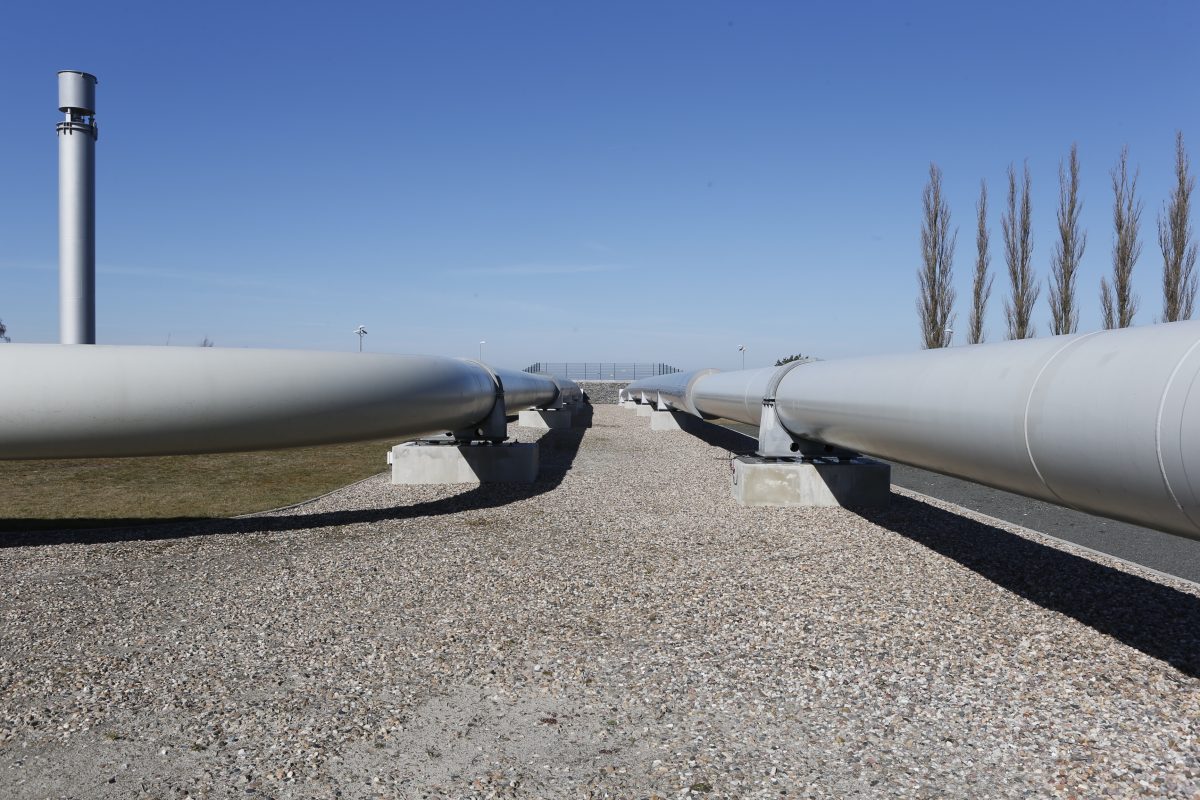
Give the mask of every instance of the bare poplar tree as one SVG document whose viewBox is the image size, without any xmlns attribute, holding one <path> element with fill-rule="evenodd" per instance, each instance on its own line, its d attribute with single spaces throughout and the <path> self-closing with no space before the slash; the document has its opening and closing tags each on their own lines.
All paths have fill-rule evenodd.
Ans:
<svg viewBox="0 0 1200 800">
<path fill-rule="evenodd" d="M 1112 329 L 1116 327 L 1115 320 L 1115 313 L 1112 294 L 1106 278 L 1102 276 L 1100 294 L 1102 317 L 1102 323 L 1105 329 Z"/>
<path fill-rule="evenodd" d="M 977 253 L 972 292 L 972 310 L 970 315 L 968 341 L 972 344 L 982 343 L 985 338 L 983 327 L 987 302 L 991 293 L 994 276 L 989 275 L 990 258 L 989 247 L 989 232 L 986 226 L 987 204 L 987 190 L 986 181 L 981 180 L 980 197 L 976 205 L 977 215 L 977 232 L 976 237 Z"/>
<path fill-rule="evenodd" d="M 1175 187 L 1163 213 L 1158 216 L 1158 238 L 1164 261 L 1163 276 L 1163 322 L 1191 319 L 1197 287 L 1197 278 L 1194 271 L 1198 250 L 1190 223 L 1190 198 L 1196 181 L 1189 173 L 1189 161 L 1184 146 L 1182 132 L 1177 132 L 1176 141 Z"/>
<path fill-rule="evenodd" d="M 1015 170 L 1010 163 L 1008 171 L 1008 200 L 1007 213 L 1002 215 L 1002 231 L 1004 240 L 1006 261 L 1012 292 L 1011 301 L 1006 300 L 1005 308 L 1009 339 L 1024 339 L 1033 337 L 1035 330 L 1032 320 L 1032 310 L 1040 291 L 1033 274 L 1031 265 L 1032 243 L 1031 225 L 1030 174 L 1027 161 L 1024 166 L 1020 204 L 1018 208 Z"/>
<path fill-rule="evenodd" d="M 918 272 L 919 292 L 917 306 L 922 332 L 923 344 L 926 349 L 945 347 L 949 344 L 953 319 L 951 312 L 956 294 L 951 284 L 953 257 L 958 232 L 950 233 L 950 211 L 942 193 L 942 172 L 935 164 L 930 163 L 930 178 L 923 192 L 922 252 L 923 266 Z"/>
<path fill-rule="evenodd" d="M 10 342 L 10 338 L 6 335 L 7 333 L 7 328 L 1 319 L 0 322 L 0 341 L 6 342 Z"/>
<path fill-rule="evenodd" d="M 1086 233 L 1080 230 L 1079 219 L 1082 203 L 1079 197 L 1079 164 L 1076 145 L 1072 143 L 1067 168 L 1059 163 L 1060 203 L 1057 215 L 1059 237 L 1051 262 L 1051 278 L 1049 289 L 1052 335 L 1058 335 L 1075 333 L 1078 327 L 1078 308 L 1075 301 L 1076 274 L 1086 246 Z"/>
<path fill-rule="evenodd" d="M 1139 303 L 1138 297 L 1132 292 L 1131 276 L 1142 246 L 1138 239 L 1142 204 L 1136 197 L 1137 170 L 1131 180 L 1128 174 L 1128 145 L 1122 148 L 1117 167 L 1110 172 L 1114 195 L 1114 212 L 1113 278 L 1111 286 L 1106 278 L 1101 278 L 1101 299 L 1104 327 L 1108 329 L 1130 327 Z"/>
</svg>

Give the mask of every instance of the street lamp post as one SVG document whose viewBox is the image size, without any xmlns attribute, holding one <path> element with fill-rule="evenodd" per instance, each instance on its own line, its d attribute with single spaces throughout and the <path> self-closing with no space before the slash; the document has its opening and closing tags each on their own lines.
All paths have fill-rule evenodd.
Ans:
<svg viewBox="0 0 1200 800">
<path fill-rule="evenodd" d="M 486 344 L 486 340 L 479 340 L 479 361 L 482 362 L 483 360 L 483 346 Z"/>
<path fill-rule="evenodd" d="M 359 352 L 361 353 L 363 349 L 363 337 L 369 332 L 361 325 L 356 328 L 354 332 L 359 338 Z"/>
<path fill-rule="evenodd" d="M 745 370 L 745 357 L 746 349 L 744 345 L 739 345 L 738 348 L 739 352 L 741 352 L 742 356 L 742 369 Z"/>
</svg>

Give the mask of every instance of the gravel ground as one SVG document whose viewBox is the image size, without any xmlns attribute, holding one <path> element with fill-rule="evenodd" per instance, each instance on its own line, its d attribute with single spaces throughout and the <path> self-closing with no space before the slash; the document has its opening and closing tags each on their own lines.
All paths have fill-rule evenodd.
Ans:
<svg viewBox="0 0 1200 800">
<path fill-rule="evenodd" d="M 531 487 L 394 487 L 381 476 L 275 515 L 154 529 L 7 536 L 0 557 L 0 798 L 364 797 L 1196 797 L 1200 795 L 1200 593 L 1196 586 L 1090 556 L 1021 529 L 1005 530 L 903 492 L 886 511 L 739 508 L 730 501 L 730 466 L 719 434 L 649 433 L 646 420 L 613 406 L 600 406 L 589 429 L 547 432 L 542 439 L 543 478 Z M 540 434 L 513 428 L 523 441 Z"/>
</svg>

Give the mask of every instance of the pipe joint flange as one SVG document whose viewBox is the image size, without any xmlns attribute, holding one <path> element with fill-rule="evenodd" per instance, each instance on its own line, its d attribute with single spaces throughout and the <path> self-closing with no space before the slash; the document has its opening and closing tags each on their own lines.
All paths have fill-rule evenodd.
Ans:
<svg viewBox="0 0 1200 800">
<path fill-rule="evenodd" d="M 764 406 L 774 406 L 778 388 L 783 378 L 795 368 L 812 362 L 808 360 L 795 360 L 779 366 L 772 375 L 765 389 L 763 400 Z"/>
<path fill-rule="evenodd" d="M 466 362 L 482 369 L 491 377 L 495 388 L 495 401 L 491 410 L 486 417 L 474 425 L 452 433 L 453 440 L 460 444 L 485 441 L 495 444 L 501 443 L 508 438 L 507 427 L 507 414 L 503 382 L 498 373 L 481 361 L 469 359 L 461 359 Z"/>
<path fill-rule="evenodd" d="M 764 391 L 758 437 L 757 455 L 769 458 L 809 459 L 824 458 L 846 459 L 859 457 L 860 454 L 794 435 L 782 423 L 778 416 L 776 397 L 779 385 L 784 377 L 794 369 L 812 362 L 797 360 L 782 365 L 773 373 Z"/>
<path fill-rule="evenodd" d="M 694 372 L 691 376 L 684 391 L 683 398 L 686 407 L 681 410 L 699 418 L 704 419 L 704 415 L 696 408 L 692 398 L 695 386 L 702 379 L 716 373 L 721 371 L 714 368 L 706 368 Z"/>
</svg>

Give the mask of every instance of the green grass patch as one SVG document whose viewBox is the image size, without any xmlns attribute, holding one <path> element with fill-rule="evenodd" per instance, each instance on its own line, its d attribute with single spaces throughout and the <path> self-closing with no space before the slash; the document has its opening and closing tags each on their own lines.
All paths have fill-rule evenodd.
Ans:
<svg viewBox="0 0 1200 800">
<path fill-rule="evenodd" d="M 380 441 L 244 453 L 154 457 L 0 462 L 0 530 L 34 530 L 70 527 L 88 527 L 224 517 L 270 509 L 307 500 L 385 470 L 385 454 L 395 441 Z"/>
</svg>

